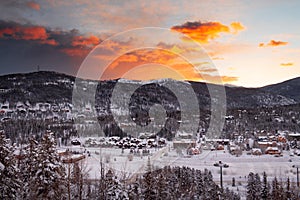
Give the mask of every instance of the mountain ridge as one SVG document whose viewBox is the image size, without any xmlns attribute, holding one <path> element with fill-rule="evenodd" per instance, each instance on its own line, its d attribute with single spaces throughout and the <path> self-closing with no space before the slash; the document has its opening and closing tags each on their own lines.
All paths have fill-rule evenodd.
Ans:
<svg viewBox="0 0 300 200">
<path fill-rule="evenodd" d="M 2 91 L 0 94 L 0 102 L 10 101 L 14 104 L 18 101 L 27 101 L 35 103 L 40 101 L 55 102 L 67 101 L 71 102 L 73 88 L 76 77 L 61 73 L 50 71 L 40 71 L 38 72 L 22 73 L 3 75 L 0 76 L 0 88 Z M 208 83 L 191 81 L 187 81 L 193 88 L 199 100 L 200 107 L 204 107 L 210 104 L 210 97 L 207 85 L 214 85 L 218 87 L 224 87 L 226 92 L 227 107 L 232 108 L 249 108 L 264 107 L 281 106 L 295 104 L 300 104 L 300 76 L 283 82 L 262 87 L 254 88 L 225 86 Z M 102 81 L 98 81 L 78 78 L 77 80 L 82 84 L 86 84 L 90 82 L 97 82 L 102 87 L 104 87 L 102 93 L 104 90 L 111 91 L 116 83 L 118 82 L 125 85 L 134 83 L 137 84 L 145 84 L 158 83 L 167 81 L 171 81 L 175 84 L 180 81 L 166 79 L 149 81 L 140 81 L 121 79 Z"/>
</svg>

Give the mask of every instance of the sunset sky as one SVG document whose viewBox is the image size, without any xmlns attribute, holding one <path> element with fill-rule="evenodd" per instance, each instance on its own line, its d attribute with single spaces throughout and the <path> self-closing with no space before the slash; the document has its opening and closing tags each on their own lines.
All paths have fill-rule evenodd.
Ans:
<svg viewBox="0 0 300 200">
<path fill-rule="evenodd" d="M 8 0 L 0 2 L 0 74 L 5 74 L 36 71 L 38 64 L 41 70 L 56 71 L 73 75 L 83 74 L 86 78 L 113 79 L 118 78 L 141 79 L 169 78 L 216 82 L 220 79 L 223 83 L 248 87 L 257 87 L 280 82 L 300 76 L 300 1 L 278 1 L 274 0 L 256 1 L 234 1 L 230 0 L 210 1 L 203 0 L 187 1 L 166 0 L 162 1 L 151 1 L 137 0 L 133 1 L 67 0 L 37 0 L 33 1 L 19 0 Z M 143 29 L 143 27 L 159 27 L 156 29 Z M 86 62 L 82 63 L 87 56 Z"/>
</svg>

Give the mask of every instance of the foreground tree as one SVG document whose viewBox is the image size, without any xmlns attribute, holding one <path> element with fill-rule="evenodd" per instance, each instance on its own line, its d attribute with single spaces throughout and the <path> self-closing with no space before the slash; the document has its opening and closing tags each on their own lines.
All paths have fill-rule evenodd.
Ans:
<svg viewBox="0 0 300 200">
<path fill-rule="evenodd" d="M 0 137 L 0 199 L 16 199 L 18 194 L 18 190 L 20 186 L 20 181 L 17 176 L 18 172 L 17 168 L 16 167 L 16 162 L 15 157 L 13 154 L 13 148 L 10 146 L 5 138 L 5 137 L 1 132 Z"/>
<path fill-rule="evenodd" d="M 260 178 L 258 174 L 253 174 L 255 173 L 250 172 L 248 176 L 247 191 L 247 200 L 253 200 L 260 199 L 261 193 L 260 195 L 261 187 L 260 182 Z"/>
<path fill-rule="evenodd" d="M 23 183 L 24 188 L 22 192 L 25 199 L 63 199 L 66 193 L 65 190 L 66 186 L 65 175 L 65 169 L 61 161 L 59 156 L 56 151 L 56 147 L 54 138 L 52 134 L 45 134 L 40 144 L 36 143 L 38 142 L 30 138 L 30 144 L 25 149 L 25 153 L 24 157 L 21 162 L 20 167 L 22 171 L 22 177 L 24 184 Z"/>
<path fill-rule="evenodd" d="M 270 195 L 269 187 L 268 184 L 267 180 L 267 176 L 266 172 L 263 172 L 263 179 L 262 184 L 261 197 L 263 200 L 267 200 Z"/>
</svg>

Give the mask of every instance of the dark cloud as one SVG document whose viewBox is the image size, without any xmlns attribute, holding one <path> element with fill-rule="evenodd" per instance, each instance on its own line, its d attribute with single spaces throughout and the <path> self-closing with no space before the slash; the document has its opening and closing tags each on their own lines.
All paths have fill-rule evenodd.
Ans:
<svg viewBox="0 0 300 200">
<path fill-rule="evenodd" d="M 91 49 L 101 41 L 97 36 L 91 35 L 82 35 L 79 31 L 74 29 L 67 31 L 58 29 L 54 30 L 41 26 L 29 24 L 22 24 L 14 22 L 0 20 L 0 43 L 1 47 L 0 49 L 1 69 L 0 73 L 25 72 L 34 70 L 38 64 L 43 69 L 61 71 L 66 73 L 75 74 L 81 63 Z"/>
</svg>

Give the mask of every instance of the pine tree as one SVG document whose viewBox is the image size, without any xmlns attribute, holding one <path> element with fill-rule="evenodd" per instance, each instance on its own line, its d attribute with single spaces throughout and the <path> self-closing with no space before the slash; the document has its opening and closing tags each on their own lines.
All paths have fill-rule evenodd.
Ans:
<svg viewBox="0 0 300 200">
<path fill-rule="evenodd" d="M 156 199 L 161 199 L 163 200 L 168 199 L 168 194 L 166 188 L 167 188 L 167 184 L 166 179 L 163 173 L 161 173 L 158 175 L 157 182 L 157 194 Z"/>
<path fill-rule="evenodd" d="M 38 163 L 37 165 L 38 155 L 38 142 L 31 138 L 29 138 L 29 144 L 20 150 L 20 156 L 19 165 L 21 181 L 21 189 L 20 194 L 22 199 L 31 199 L 35 197 L 34 194 L 34 189 L 35 181 L 33 177 L 36 173 L 38 169 Z"/>
<path fill-rule="evenodd" d="M 66 185 L 65 174 L 65 169 L 60 160 L 59 156 L 56 151 L 55 141 L 52 134 L 45 134 L 40 145 L 38 145 L 37 155 L 36 166 L 30 166 L 33 167 L 37 167 L 32 171 L 37 172 L 32 176 L 33 184 L 33 194 L 32 194 L 34 198 L 55 199 L 61 199 Z"/>
<path fill-rule="evenodd" d="M 260 177 L 258 173 L 256 173 L 255 176 L 254 185 L 255 183 L 255 189 L 256 195 L 255 193 L 256 198 L 259 198 L 261 194 L 261 190 L 262 190 Z"/>
<path fill-rule="evenodd" d="M 139 186 L 140 181 L 138 179 L 136 182 L 130 185 L 129 186 L 128 191 L 128 195 L 129 199 L 134 200 L 139 200 L 140 198 L 139 199 L 140 195 L 140 186 L 139 188 L 140 184 Z"/>
<path fill-rule="evenodd" d="M 219 197 L 220 192 L 220 188 L 214 183 L 212 174 L 210 173 L 212 172 L 206 169 L 205 169 L 203 173 L 203 182 L 205 183 L 204 186 L 203 190 L 204 194 L 203 195 L 204 199 L 218 199 Z"/>
<path fill-rule="evenodd" d="M 196 178 L 196 190 L 197 198 L 200 199 L 203 193 L 203 190 L 204 186 L 202 174 L 200 170 L 196 170 L 196 176 L 195 174 Z"/>
<path fill-rule="evenodd" d="M 281 200 L 280 187 L 276 177 L 275 177 L 272 182 L 272 187 L 271 198 L 274 200 Z"/>
<path fill-rule="evenodd" d="M 155 200 L 156 192 L 155 194 L 154 185 L 155 187 L 154 182 L 154 178 L 152 176 L 152 172 L 147 172 L 144 176 L 143 180 L 144 182 L 144 186 L 143 199 L 148 200 Z"/>
<path fill-rule="evenodd" d="M 269 191 L 267 179 L 267 175 L 266 172 L 263 172 L 263 180 L 262 185 L 261 198 L 265 200 L 267 200 L 269 196 Z"/>
<path fill-rule="evenodd" d="M 227 188 L 226 187 L 225 191 L 224 191 L 222 196 L 224 197 L 221 199 L 230 200 L 240 200 L 240 197 L 232 191 L 231 191 Z"/>
<path fill-rule="evenodd" d="M 248 176 L 247 193 L 247 200 L 254 200 L 259 199 L 261 194 L 260 193 L 260 180 L 258 175 L 254 175 L 254 173 L 250 172 Z"/>
<path fill-rule="evenodd" d="M 236 186 L 235 182 L 235 178 L 233 176 L 232 181 L 232 187 L 235 187 Z"/>
<path fill-rule="evenodd" d="M 13 152 L 14 149 L 10 146 L 9 145 L 3 134 L 0 134 L 0 199 L 15 199 L 18 195 L 18 190 L 20 187 L 20 181 L 18 178 L 18 171 L 16 167 L 16 161 Z"/>
<path fill-rule="evenodd" d="M 105 176 L 106 188 L 106 197 L 109 199 L 118 199 L 123 197 L 124 195 L 122 188 L 117 179 L 114 175 L 112 171 L 110 170 L 108 170 Z"/>
<path fill-rule="evenodd" d="M 291 199 L 291 194 L 290 181 L 289 177 L 287 178 L 286 189 L 286 197 L 287 199 Z"/>
</svg>

